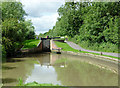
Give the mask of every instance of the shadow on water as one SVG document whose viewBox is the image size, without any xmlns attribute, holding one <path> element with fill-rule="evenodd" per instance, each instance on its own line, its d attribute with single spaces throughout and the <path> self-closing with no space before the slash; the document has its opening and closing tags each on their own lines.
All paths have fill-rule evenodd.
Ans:
<svg viewBox="0 0 120 88">
<path fill-rule="evenodd" d="M 17 67 L 12 67 L 2 66 L 2 69 L 7 70 L 15 69 Z"/>
<path fill-rule="evenodd" d="M 7 59 L 6 63 L 7 62 L 21 62 L 26 60 L 14 59 Z"/>
<path fill-rule="evenodd" d="M 3 84 L 8 83 L 10 83 L 18 81 L 17 79 L 9 78 L 2 78 L 2 82 Z"/>
<path fill-rule="evenodd" d="M 46 52 L 40 52 L 42 53 L 39 52 L 34 52 L 28 53 L 30 52 L 24 52 L 26 53 L 21 53 L 17 54 L 11 58 L 22 58 L 29 57 L 33 57 L 37 55 L 41 55 L 42 54 L 42 55 L 45 54 L 46 56 Z M 50 53 L 49 51 L 48 53 Z"/>
</svg>

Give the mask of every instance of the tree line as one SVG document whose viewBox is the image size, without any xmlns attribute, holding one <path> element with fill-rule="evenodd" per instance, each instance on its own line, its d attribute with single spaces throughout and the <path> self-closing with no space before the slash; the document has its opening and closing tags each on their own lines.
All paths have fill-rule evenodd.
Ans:
<svg viewBox="0 0 120 88">
<path fill-rule="evenodd" d="M 2 58 L 4 59 L 6 57 L 13 56 L 17 50 L 18 51 L 23 45 L 23 41 L 30 39 L 34 39 L 35 37 L 34 26 L 32 24 L 31 20 L 25 20 L 25 16 L 27 16 L 28 15 L 23 8 L 23 6 L 21 2 L 2 2 L 1 6 L 0 7 L 1 7 L 2 15 L 2 24 L 0 26 L 2 26 Z"/>
<path fill-rule="evenodd" d="M 51 36 L 69 36 L 70 40 L 81 45 L 83 47 L 88 49 L 108 51 L 112 52 L 116 52 L 118 51 L 119 37 L 120 23 L 120 2 L 66 2 L 65 4 L 61 6 L 58 10 L 59 17 L 54 27 L 47 32 L 48 35 Z"/>
</svg>

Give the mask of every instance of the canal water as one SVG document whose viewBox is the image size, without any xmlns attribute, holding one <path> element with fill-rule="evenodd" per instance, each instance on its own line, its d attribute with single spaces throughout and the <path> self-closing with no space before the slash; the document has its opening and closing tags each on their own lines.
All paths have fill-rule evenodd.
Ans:
<svg viewBox="0 0 120 88">
<path fill-rule="evenodd" d="M 118 73 L 117 75 L 118 70 L 118 66 L 116 63 L 108 61 L 109 60 L 102 60 L 96 57 L 92 57 L 84 55 L 82 55 L 82 54 L 78 56 L 76 55 L 72 55 L 65 53 L 60 54 L 50 53 L 43 53 L 39 54 L 31 54 L 24 57 L 14 58 L 7 62 L 2 64 L 2 81 L 4 86 L 15 86 L 18 84 L 18 80 L 21 78 L 25 84 L 26 83 L 27 83 L 35 81 L 39 83 L 47 83 L 58 84 L 64 86 L 118 86 Z"/>
</svg>

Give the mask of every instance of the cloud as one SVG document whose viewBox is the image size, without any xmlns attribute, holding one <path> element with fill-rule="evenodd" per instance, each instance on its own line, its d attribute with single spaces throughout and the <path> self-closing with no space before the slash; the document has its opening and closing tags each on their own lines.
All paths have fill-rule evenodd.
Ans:
<svg viewBox="0 0 120 88">
<path fill-rule="evenodd" d="M 24 9 L 26 12 L 27 14 L 28 12 L 28 17 L 25 18 L 27 19 L 31 19 L 32 22 L 34 27 L 35 27 L 35 30 L 36 34 L 42 33 L 46 32 L 54 26 L 57 20 L 58 15 L 57 11 L 59 7 L 63 4 L 64 4 L 64 1 L 60 0 L 54 1 L 56 0 L 48 0 L 50 1 L 46 0 L 21 0 L 22 4 L 24 5 Z"/>
<path fill-rule="evenodd" d="M 29 17 L 26 19 L 31 19 L 32 22 L 35 27 L 36 31 L 37 34 L 46 32 L 50 29 L 52 29 L 55 24 L 57 20 L 58 14 L 56 13 L 49 15 L 44 15 L 40 17 Z"/>
<path fill-rule="evenodd" d="M 24 8 L 25 10 L 29 15 L 30 16 L 38 17 L 44 15 L 44 14 L 48 14 L 49 12 L 49 14 L 56 13 L 58 8 L 61 6 L 61 3 L 57 2 L 35 2 L 31 3 L 33 2 L 28 2 L 27 4 L 26 2 Z"/>
</svg>

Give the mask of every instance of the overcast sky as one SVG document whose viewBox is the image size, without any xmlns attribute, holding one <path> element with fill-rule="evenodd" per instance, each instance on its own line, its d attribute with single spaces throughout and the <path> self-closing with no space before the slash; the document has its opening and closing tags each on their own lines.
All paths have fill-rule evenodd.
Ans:
<svg viewBox="0 0 120 88">
<path fill-rule="evenodd" d="M 57 11 L 60 6 L 64 4 L 64 1 L 60 0 L 55 0 L 57 1 L 53 0 L 20 0 L 24 6 L 25 7 L 23 7 L 26 12 L 28 15 L 26 18 L 26 19 L 30 19 L 32 21 L 33 25 L 35 28 L 35 32 L 36 34 L 43 33 L 47 32 L 49 29 L 52 29 L 56 22 L 58 15 Z"/>
</svg>

